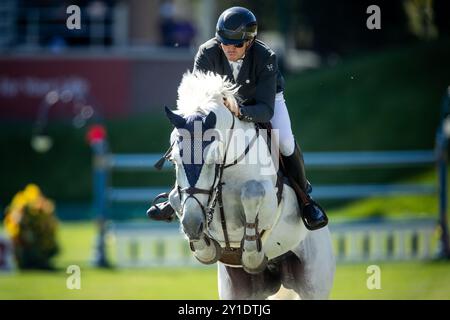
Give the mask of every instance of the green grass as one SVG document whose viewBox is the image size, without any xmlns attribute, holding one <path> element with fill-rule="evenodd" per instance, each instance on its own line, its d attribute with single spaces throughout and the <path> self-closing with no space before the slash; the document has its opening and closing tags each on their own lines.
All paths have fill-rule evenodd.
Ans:
<svg viewBox="0 0 450 320">
<path fill-rule="evenodd" d="M 196 268 L 113 269 L 105 270 L 91 267 L 90 262 L 95 232 L 94 223 L 63 223 L 61 227 L 59 238 L 63 250 L 56 260 L 57 271 L 21 271 L 0 274 L 0 299 L 218 299 L 216 269 L 200 265 Z M 331 299 L 450 299 L 450 262 L 409 262 L 405 263 L 379 263 L 381 271 L 381 289 L 369 290 L 365 284 L 369 276 L 366 271 L 369 264 L 348 264 L 338 265 L 333 289 L 331 295 Z M 81 290 L 70 290 L 65 287 L 67 278 L 66 267 L 75 263 L 81 267 Z"/>
<path fill-rule="evenodd" d="M 218 299 L 216 272 L 215 268 L 205 267 L 184 269 L 180 268 L 133 270 L 129 269 L 121 270 L 103 270 L 88 268 L 81 268 L 81 290 L 70 290 L 66 288 L 66 280 L 69 275 L 62 271 L 58 272 L 23 272 L 10 275 L 0 275 L 0 299 L 177 299 Z M 338 265 L 333 288 L 330 299 L 450 299 L 450 263 L 386 263 L 380 264 L 381 276 L 381 289 L 375 289 L 369 290 L 366 285 L 367 280 L 370 275 L 366 273 L 369 264 L 345 265 Z"/>
<path fill-rule="evenodd" d="M 81 269 L 81 290 L 70 290 L 66 288 L 66 280 L 69 275 L 62 271 L 54 273 L 46 272 L 25 272 L 12 275 L 0 275 L 0 299 L 217 299 L 217 289 L 215 272 L 209 268 L 197 269 L 173 269 L 163 270 L 159 269 L 145 270 L 101 270 L 86 267 Z"/>
<path fill-rule="evenodd" d="M 331 299 L 435 299 L 450 299 L 450 262 L 432 262 L 428 263 L 412 262 L 405 263 L 383 263 L 379 264 L 381 275 L 381 289 L 375 289 L 369 290 L 366 284 L 367 280 L 370 275 L 366 273 L 369 264 L 359 265 L 342 265 L 338 266 L 333 290 L 332 289 Z"/>
<path fill-rule="evenodd" d="M 438 210 L 439 200 L 436 195 L 406 195 L 404 196 L 380 197 L 370 197 L 354 201 L 339 207 L 333 208 L 329 213 L 334 217 L 345 219 L 389 218 L 391 219 L 414 218 L 438 218 Z M 420 174 L 415 175 L 396 183 L 437 185 L 437 177 L 436 170 L 432 169 Z M 447 190 L 449 198 L 450 196 L 450 190 Z M 450 174 L 448 174 L 447 179 L 450 179 Z"/>
<path fill-rule="evenodd" d="M 58 238 L 60 245 L 60 252 L 55 260 L 55 264 L 58 268 L 65 269 L 68 265 L 75 264 L 81 267 L 89 267 L 91 264 L 93 253 L 92 249 L 94 244 L 97 230 L 94 222 L 89 223 L 83 222 L 76 222 L 72 223 L 62 223 L 59 229 Z"/>
</svg>

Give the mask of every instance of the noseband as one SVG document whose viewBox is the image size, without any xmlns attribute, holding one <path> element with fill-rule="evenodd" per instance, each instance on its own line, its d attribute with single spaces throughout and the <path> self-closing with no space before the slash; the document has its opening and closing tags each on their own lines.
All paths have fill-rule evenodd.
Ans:
<svg viewBox="0 0 450 320">
<path fill-rule="evenodd" d="M 208 202 L 206 203 L 210 204 L 210 201 L 213 194 L 215 182 L 217 178 L 217 166 L 219 165 L 216 165 L 216 172 L 213 185 L 210 189 L 203 189 L 192 186 L 185 188 L 181 188 L 177 186 L 179 194 L 185 193 L 189 196 L 183 201 L 181 209 L 182 212 L 186 201 L 190 198 L 192 198 L 197 202 L 201 209 L 206 221 L 210 222 L 211 218 L 212 218 L 210 212 L 210 208 L 209 204 L 207 209 L 205 209 L 204 205 L 201 203 L 195 195 L 199 194 L 203 194 L 208 195 Z"/>
</svg>

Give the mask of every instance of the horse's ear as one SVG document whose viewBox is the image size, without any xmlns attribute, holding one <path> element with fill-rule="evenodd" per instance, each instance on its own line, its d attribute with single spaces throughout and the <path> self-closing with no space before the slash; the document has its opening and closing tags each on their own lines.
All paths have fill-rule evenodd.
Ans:
<svg viewBox="0 0 450 320">
<path fill-rule="evenodd" d="M 180 128 L 184 127 L 186 123 L 186 119 L 185 119 L 181 116 L 175 113 L 166 106 L 165 108 L 166 114 L 169 120 L 176 128 Z"/>
<path fill-rule="evenodd" d="M 203 122 L 205 129 L 211 129 L 215 127 L 217 118 L 214 112 L 210 112 L 207 116 L 203 121 Z"/>
</svg>

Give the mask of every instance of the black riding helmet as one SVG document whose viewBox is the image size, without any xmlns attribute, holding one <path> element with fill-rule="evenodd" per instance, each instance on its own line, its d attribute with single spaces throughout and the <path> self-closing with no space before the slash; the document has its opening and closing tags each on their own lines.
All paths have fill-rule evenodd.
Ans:
<svg viewBox="0 0 450 320">
<path fill-rule="evenodd" d="M 257 36 L 257 22 L 253 13 L 248 9 L 241 7 L 233 7 L 224 11 L 219 18 L 216 27 L 216 35 L 217 40 L 226 45 L 238 45 L 245 41 L 252 40 Z"/>
</svg>

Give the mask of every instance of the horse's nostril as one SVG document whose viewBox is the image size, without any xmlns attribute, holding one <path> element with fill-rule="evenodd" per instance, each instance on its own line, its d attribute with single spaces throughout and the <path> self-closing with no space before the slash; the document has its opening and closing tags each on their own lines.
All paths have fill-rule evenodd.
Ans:
<svg viewBox="0 0 450 320">
<path fill-rule="evenodd" d="M 203 223 L 204 222 L 200 223 L 198 231 L 199 236 L 202 232 L 203 230 Z"/>
<path fill-rule="evenodd" d="M 201 223 L 183 225 L 183 231 L 188 237 L 191 241 L 199 241 L 202 235 L 204 225 L 202 221 Z"/>
</svg>

